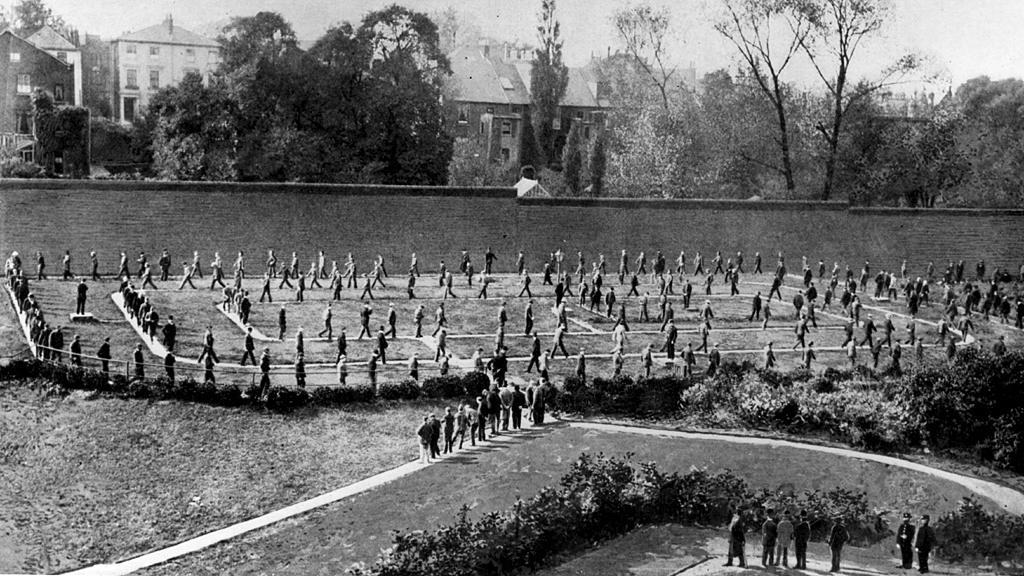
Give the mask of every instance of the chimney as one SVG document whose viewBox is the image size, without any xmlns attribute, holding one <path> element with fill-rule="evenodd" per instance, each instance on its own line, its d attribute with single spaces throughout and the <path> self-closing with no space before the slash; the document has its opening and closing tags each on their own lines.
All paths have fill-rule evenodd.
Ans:
<svg viewBox="0 0 1024 576">
<path fill-rule="evenodd" d="M 164 23 L 167 27 L 169 34 L 173 35 L 174 31 L 173 19 L 172 15 L 168 14 L 165 19 Z"/>
</svg>

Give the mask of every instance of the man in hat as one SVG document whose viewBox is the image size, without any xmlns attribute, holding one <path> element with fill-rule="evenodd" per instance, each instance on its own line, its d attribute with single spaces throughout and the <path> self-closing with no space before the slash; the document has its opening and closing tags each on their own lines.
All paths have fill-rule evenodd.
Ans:
<svg viewBox="0 0 1024 576">
<path fill-rule="evenodd" d="M 762 526 L 762 566 L 771 566 L 775 564 L 775 549 L 777 541 L 777 525 L 774 519 L 774 510 L 769 507 L 766 511 L 766 518 Z"/>
<path fill-rule="evenodd" d="M 831 565 L 830 572 L 840 572 L 840 568 L 842 548 L 849 539 L 849 534 L 846 528 L 842 516 L 837 516 L 827 538 L 827 543 L 829 546 L 831 554 Z"/>
<path fill-rule="evenodd" d="M 745 545 L 745 525 L 742 518 L 741 511 L 738 507 L 734 512 L 729 528 L 729 547 L 727 557 L 727 561 L 723 566 L 732 566 L 733 557 L 737 557 L 739 562 L 739 567 L 746 567 L 746 562 L 744 549 Z"/>
<path fill-rule="evenodd" d="M 808 514 L 806 510 L 801 510 L 798 521 L 794 528 L 793 535 L 796 560 L 795 569 L 806 569 L 806 559 L 807 545 L 810 538 L 811 530 L 810 523 L 808 520 Z"/>
<path fill-rule="evenodd" d="M 930 516 L 926 514 L 921 517 L 921 525 L 918 527 L 914 546 L 918 553 L 919 572 L 924 573 L 929 572 L 928 561 L 929 555 L 935 543 L 935 537 L 933 529 L 929 526 Z"/>
<path fill-rule="evenodd" d="M 914 541 L 916 530 L 915 526 L 911 522 L 911 513 L 904 513 L 903 520 L 898 529 L 897 534 L 897 546 L 900 550 L 902 562 L 901 566 L 904 570 L 912 568 L 913 558 Z"/>
</svg>

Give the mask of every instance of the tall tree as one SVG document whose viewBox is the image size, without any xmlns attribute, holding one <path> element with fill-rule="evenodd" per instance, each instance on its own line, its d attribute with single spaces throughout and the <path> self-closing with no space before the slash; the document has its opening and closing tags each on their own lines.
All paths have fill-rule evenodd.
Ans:
<svg viewBox="0 0 1024 576">
<path fill-rule="evenodd" d="M 827 123 L 818 123 L 817 128 L 827 143 L 826 167 L 821 199 L 828 200 L 832 193 L 845 113 L 850 105 L 883 87 L 888 86 L 908 72 L 921 66 L 919 59 L 913 55 L 905 55 L 887 69 L 879 80 L 862 85 L 856 90 L 851 88 L 849 74 L 861 43 L 881 29 L 888 11 L 886 0 L 806 0 L 790 7 L 793 20 L 801 19 L 811 24 L 811 34 L 799 35 L 799 43 L 831 96 L 832 102 L 831 120 Z"/>
<path fill-rule="evenodd" d="M 568 85 L 568 69 L 561 58 L 563 45 L 560 35 L 560 25 L 556 17 L 556 0 L 542 0 L 541 10 L 538 16 L 540 22 L 537 28 L 539 47 L 535 50 L 530 81 L 530 89 L 532 104 L 534 126 L 543 161 L 548 163 L 556 154 L 555 147 L 556 135 L 553 125 L 559 106 Z"/>
<path fill-rule="evenodd" d="M 745 64 L 747 70 L 761 92 L 775 110 L 777 126 L 777 142 L 781 154 L 782 166 L 767 164 L 785 178 L 786 188 L 792 192 L 795 188 L 791 150 L 790 126 L 787 117 L 787 105 L 788 89 L 783 80 L 784 72 L 800 49 L 811 30 L 811 22 L 806 12 L 795 8 L 795 0 L 721 0 L 728 15 L 715 25 L 716 30 L 734 45 Z"/>
<path fill-rule="evenodd" d="M 590 151 L 589 160 L 590 190 L 590 195 L 594 197 L 601 197 L 604 187 L 604 181 L 607 165 L 606 141 L 607 137 L 604 130 L 597 132 Z"/>
<path fill-rule="evenodd" d="M 451 55 L 458 48 L 475 45 L 481 34 L 479 27 L 472 16 L 458 10 L 454 6 L 449 6 L 442 11 L 433 13 L 429 16 L 438 25 L 439 45 L 443 53 Z"/>
<path fill-rule="evenodd" d="M 394 5 L 364 17 L 357 34 L 371 58 L 368 74 L 372 96 L 370 100 L 369 121 L 372 127 L 365 145 L 377 162 L 371 173 L 380 181 L 397 184 L 416 183 L 444 184 L 447 180 L 447 171 L 453 148 L 452 138 L 445 130 L 440 99 L 445 78 L 451 74 L 449 59 L 441 52 L 437 27 L 426 14 Z"/>
<path fill-rule="evenodd" d="M 522 120 L 522 127 L 519 133 L 519 164 L 520 168 L 528 166 L 532 167 L 535 172 L 540 168 L 539 164 L 541 160 L 536 136 L 534 131 L 532 119 L 528 111 L 524 113 Z"/>
<path fill-rule="evenodd" d="M 562 151 L 562 172 L 566 195 L 575 197 L 580 195 L 582 186 L 583 154 L 582 146 L 583 142 L 581 124 L 577 121 L 573 121 L 566 141 Z"/>
<path fill-rule="evenodd" d="M 668 110 L 670 105 L 669 86 L 676 69 L 669 61 L 666 44 L 670 30 L 670 12 L 666 7 L 655 8 L 647 4 L 636 4 L 617 10 L 611 19 L 620 38 L 624 41 L 627 51 L 632 57 L 636 66 L 643 71 L 648 80 L 656 87 L 660 95 L 663 107 Z"/>
</svg>

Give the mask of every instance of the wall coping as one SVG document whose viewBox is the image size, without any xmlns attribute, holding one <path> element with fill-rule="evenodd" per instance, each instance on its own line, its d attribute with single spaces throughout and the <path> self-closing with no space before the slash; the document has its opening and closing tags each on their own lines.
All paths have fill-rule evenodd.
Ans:
<svg viewBox="0 0 1024 576">
<path fill-rule="evenodd" d="M 741 210 L 844 211 L 849 210 L 849 203 L 840 201 L 760 200 L 707 199 L 655 199 L 633 198 L 554 198 L 530 197 L 518 199 L 519 204 L 525 206 L 556 206 L 601 207 L 627 209 L 700 209 Z"/>
<path fill-rule="evenodd" d="M 99 180 L 41 179 L 27 179 L 5 178 L 0 180 L 0 190 L 67 191 L 77 190 L 146 192 L 163 191 L 188 192 L 269 193 L 281 192 L 346 196 L 430 196 L 453 197 L 477 197 L 499 199 L 513 199 L 517 196 L 515 188 L 414 186 L 354 184 L 287 183 L 279 182 L 224 182 Z"/>
</svg>

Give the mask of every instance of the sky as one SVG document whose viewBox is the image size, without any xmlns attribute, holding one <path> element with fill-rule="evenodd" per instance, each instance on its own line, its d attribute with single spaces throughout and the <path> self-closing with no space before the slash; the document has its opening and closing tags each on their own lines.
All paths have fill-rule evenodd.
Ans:
<svg viewBox="0 0 1024 576">
<path fill-rule="evenodd" d="M 860 56 L 853 75 L 870 78 L 901 55 L 911 51 L 929 57 L 929 70 L 939 76 L 934 84 L 942 89 L 982 74 L 997 78 L 1024 76 L 1024 0 L 892 0 L 892 10 L 883 31 Z M 235 16 L 251 15 L 262 10 L 278 11 L 291 22 L 300 40 L 313 41 L 332 25 L 345 21 L 357 22 L 364 13 L 396 2 L 388 0 L 46 0 L 51 8 L 80 30 L 108 38 L 159 23 L 170 13 L 178 25 L 201 30 Z M 723 67 L 735 67 L 734 53 L 712 27 L 719 8 L 718 0 L 647 0 L 651 5 L 670 7 L 674 31 L 669 53 L 679 65 L 695 67 L 700 74 Z M 557 11 L 565 44 L 566 61 L 571 65 L 583 65 L 592 55 L 620 48 L 610 21 L 615 10 L 628 4 L 622 0 L 558 0 Z M 428 13 L 452 6 L 469 16 L 485 34 L 502 39 L 518 39 L 533 43 L 540 0 L 403 0 L 405 6 Z M 812 68 L 799 61 L 792 70 L 793 81 L 809 83 L 813 80 Z M 0 0 L 9 5 L 12 0 Z"/>
</svg>

